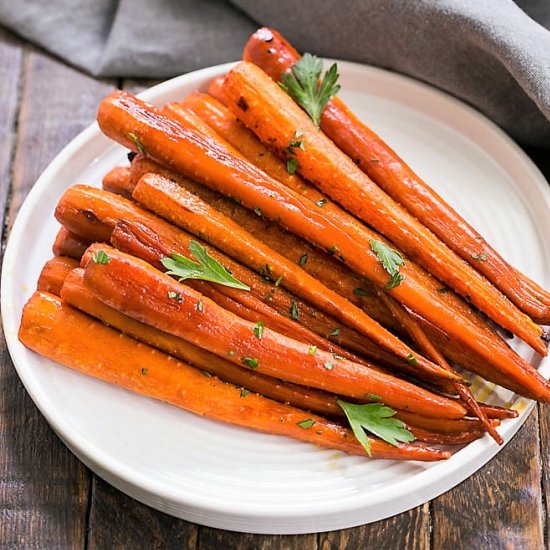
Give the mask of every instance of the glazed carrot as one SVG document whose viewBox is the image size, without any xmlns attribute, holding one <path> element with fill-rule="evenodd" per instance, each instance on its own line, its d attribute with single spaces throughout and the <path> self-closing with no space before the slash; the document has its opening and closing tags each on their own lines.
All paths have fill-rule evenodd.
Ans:
<svg viewBox="0 0 550 550">
<path fill-rule="evenodd" d="M 335 97 L 328 103 L 321 116 L 321 130 L 378 185 L 412 214 L 460 256 L 486 277 L 523 311 L 544 324 L 550 323 L 550 294 L 511 266 L 448 204 L 427 184 L 374 132 L 356 117 L 339 98 Z M 300 54 L 276 31 L 262 27 L 252 36 L 245 47 L 243 58 L 256 64 L 276 81 L 280 80 L 282 73 L 289 70 L 292 65 L 300 59 Z M 223 97 L 223 91 L 215 89 L 223 85 L 219 82 L 212 88 L 217 97 Z"/>
<path fill-rule="evenodd" d="M 402 325 L 413 341 L 417 344 L 419 349 L 429 357 L 437 364 L 444 369 L 451 370 L 453 369 L 431 342 L 421 327 L 402 305 L 395 301 L 389 296 L 382 291 L 378 291 L 378 295 L 395 317 Z M 465 384 L 458 382 L 454 382 L 455 389 L 467 408 L 480 420 L 486 430 L 500 446 L 504 440 L 492 425 L 484 411 L 483 411 L 470 391 Z"/>
<path fill-rule="evenodd" d="M 267 246 L 229 218 L 215 209 L 195 195 L 171 180 L 154 174 L 147 174 L 140 179 L 133 192 L 133 197 L 142 205 L 174 224 L 196 235 L 200 235 L 219 249 L 245 265 L 252 266 L 258 271 L 268 265 L 271 276 L 276 280 L 281 280 L 281 285 L 289 290 L 370 339 L 382 347 L 400 357 L 406 362 L 411 355 L 415 356 L 419 376 L 430 380 L 434 379 L 462 380 L 461 377 L 426 360 L 378 324 L 361 310 L 325 286 L 294 263 Z"/>
<path fill-rule="evenodd" d="M 299 318 L 303 324 L 283 315 L 276 309 L 266 304 L 251 292 L 214 285 L 201 281 L 188 280 L 186 284 L 208 297 L 224 308 L 247 320 L 254 322 L 261 321 L 270 328 L 294 339 L 344 357 L 362 364 L 364 360 L 346 349 L 320 336 L 322 332 L 326 333 L 331 324 L 325 322 L 320 313 L 303 307 L 304 304 L 295 306 L 300 313 Z M 144 225 L 120 220 L 113 231 L 110 241 L 118 250 L 139 258 L 164 271 L 161 259 L 174 252 L 192 258 L 188 250 L 173 246 L 169 248 Z M 368 345 L 363 338 L 359 347 L 363 355 L 375 361 L 377 365 L 406 372 L 412 376 L 417 371 L 390 354 L 384 352 L 373 345 Z M 317 333 L 309 330 L 308 325 L 318 329 Z M 344 338 L 345 344 L 351 339 L 349 335 Z M 446 385 L 441 387 L 444 391 L 448 389 Z M 312 319 L 317 322 L 312 324 Z"/>
<path fill-rule="evenodd" d="M 361 399 L 368 393 L 378 395 L 388 406 L 425 415 L 446 418 L 462 418 L 466 410 L 460 404 L 439 396 L 392 376 L 350 361 L 336 358 L 331 354 L 321 350 L 312 350 L 310 346 L 296 341 L 265 328 L 260 339 L 255 332 L 256 324 L 244 320 L 222 308 L 206 297 L 153 268 L 147 263 L 112 248 L 97 244 L 90 247 L 84 257 L 85 273 L 85 284 L 94 291 L 101 301 L 127 315 L 185 340 L 239 365 L 243 364 L 258 372 L 291 382 L 333 392 L 344 396 Z M 101 249 L 109 256 L 109 261 L 103 264 L 93 261 L 94 254 Z M 182 298 L 177 300 L 169 297 L 174 293 Z"/>
<path fill-rule="evenodd" d="M 225 100 L 223 90 L 223 83 L 224 77 L 220 76 L 213 79 L 209 85 L 208 90 L 208 94 L 217 100 L 221 103 L 225 104 Z"/>
<path fill-rule="evenodd" d="M 458 434 L 463 432 L 476 431 L 484 431 L 483 425 L 478 418 L 466 418 L 454 420 L 435 419 L 412 414 L 407 412 L 399 411 L 398 418 L 407 424 L 429 431 L 452 434 Z M 500 424 L 500 420 L 493 418 L 490 422 L 495 428 Z"/>
<path fill-rule="evenodd" d="M 141 177 L 148 173 L 155 173 L 173 180 L 224 213 L 288 259 L 300 263 L 301 258 L 307 258 L 302 268 L 329 287 L 359 306 L 384 326 L 398 332 L 401 328 L 377 297 L 373 287 L 327 254 L 311 247 L 295 236 L 285 231 L 277 225 L 268 223 L 236 203 L 205 187 L 138 155 L 132 162 L 128 189 L 133 189 Z M 416 320 L 438 348 L 454 362 L 517 393 L 522 391 L 513 381 L 497 377 L 486 360 L 463 346 L 458 347 L 435 326 L 416 316 Z M 232 139 L 231 143 L 243 153 L 248 152 L 250 160 L 261 167 L 254 159 L 271 155 L 272 159 L 264 168 L 271 176 L 270 169 L 278 163 L 285 165 L 262 145 L 258 139 L 239 123 L 231 112 L 226 109 L 221 126 L 216 124 L 214 129 L 223 128 L 225 121 L 233 130 L 222 137 Z M 450 293 L 446 298 L 473 322 L 503 347 L 504 352 L 510 350 L 481 317 L 472 314 L 471 308 Z M 319 200 L 320 195 L 298 176 L 287 174 L 286 183 L 297 192 L 305 192 L 307 197 L 314 201 Z M 192 104 L 200 102 L 201 94 L 194 94 Z M 224 107 L 217 104 L 217 111 L 209 111 L 212 117 Z M 324 207 L 336 211 L 335 206 L 328 202 Z M 446 392 L 453 392 L 453 388 L 447 388 Z M 362 229 L 358 228 L 357 234 L 361 235 Z M 346 214 L 338 212 L 339 217 Z M 435 287 L 433 293 L 441 288 Z"/>
<path fill-rule="evenodd" d="M 391 240 L 408 255 L 443 282 L 463 296 L 468 298 L 472 303 L 496 322 L 521 338 L 544 356 L 547 352 L 543 330 L 468 264 L 458 256 L 382 190 L 324 135 L 320 132 L 307 115 L 274 81 L 255 65 L 247 62 L 241 62 L 230 70 L 224 81 L 224 89 L 230 109 L 264 142 L 269 143 L 282 157 L 289 158 L 289 144 L 296 142 L 295 134 L 299 129 L 301 146 L 293 148 L 292 157 L 300 174 L 345 208 Z"/>
<path fill-rule="evenodd" d="M 476 440 L 484 436 L 485 432 L 480 430 L 478 431 L 474 431 L 462 432 L 458 434 L 444 434 L 427 431 L 411 425 L 406 425 L 410 432 L 411 431 L 417 440 L 427 443 L 441 445 L 464 445 Z"/>
<path fill-rule="evenodd" d="M 77 259 L 63 256 L 57 256 L 48 261 L 41 270 L 37 285 L 37 290 L 59 295 L 60 290 L 63 283 L 69 272 L 78 267 L 79 263 Z"/>
<path fill-rule="evenodd" d="M 215 377 L 206 377 L 202 372 L 155 349 L 129 338 L 62 303 L 59 299 L 50 294 L 36 292 L 24 308 L 19 334 L 20 341 L 32 350 L 75 370 L 148 397 L 155 398 L 208 418 L 268 433 L 283 435 L 324 447 L 364 456 L 365 452 L 349 430 L 323 418 L 288 405 L 281 404 L 253 393 L 241 397 L 241 388 L 221 381 Z M 394 447 L 375 438 L 369 438 L 373 458 L 425 460 L 437 460 L 449 457 L 449 453 L 418 445 L 401 445 Z M 299 425 L 307 419 L 314 423 L 315 429 L 306 429 Z"/>
<path fill-rule="evenodd" d="M 145 343 L 222 379 L 281 402 L 287 402 L 292 405 L 324 415 L 339 416 L 343 413 L 336 402 L 336 397 L 322 391 L 286 383 L 233 364 L 223 358 L 214 355 L 181 339 L 139 322 L 111 308 L 96 298 L 93 292 L 84 285 L 83 269 L 74 269 L 67 276 L 62 286 L 60 296 L 70 305 L 131 337 Z"/>
<path fill-rule="evenodd" d="M 127 187 L 130 175 L 130 166 L 116 166 L 105 175 L 102 181 L 102 188 L 107 191 L 125 196 L 127 198 L 131 198 L 131 194 L 127 195 Z"/>
<path fill-rule="evenodd" d="M 61 227 L 56 236 L 52 250 L 55 256 L 66 256 L 79 260 L 87 248 L 90 244 L 90 242 L 68 231 L 65 227 Z"/>
<path fill-rule="evenodd" d="M 145 246 L 165 254 L 174 251 L 190 257 L 189 244 L 193 237 L 122 197 L 95 188 L 78 185 L 67 190 L 58 202 L 55 215 L 59 222 L 68 227 L 75 233 L 93 241 L 109 241 L 117 222 L 122 219 L 130 223 L 137 222 L 144 226 L 141 232 L 146 238 Z M 401 365 L 407 367 L 401 360 L 394 361 L 391 355 L 386 353 L 366 339 L 346 327 L 340 327 L 336 321 L 262 277 L 234 261 L 220 252 L 210 248 L 209 252 L 217 260 L 229 269 L 241 281 L 251 287 L 251 294 L 280 313 L 290 317 L 294 302 L 300 313 L 299 322 L 312 331 L 357 353 L 365 355 L 376 361 L 388 366 Z M 226 287 L 220 287 L 220 291 L 225 293 L 239 301 L 245 299 L 247 293 Z M 250 307 L 250 299 L 245 303 Z M 194 239 L 203 244 L 201 239 Z"/>
<path fill-rule="evenodd" d="M 312 208 L 306 200 L 286 188 L 249 163 L 233 156 L 219 144 L 160 115 L 156 109 L 124 92 L 117 91 L 104 99 L 98 111 L 98 120 L 104 133 L 137 152 L 136 142 L 127 135 L 134 132 L 149 157 L 178 171 L 192 177 L 231 196 L 237 196 L 246 207 L 260 208 L 265 217 L 279 220 L 282 225 L 322 247 L 331 249 L 338 243 L 338 253 L 352 269 L 383 287 L 389 277 L 367 243 L 362 244 L 349 237 L 330 216 Z M 459 344 L 473 349 L 498 369 L 498 373 L 513 380 L 529 394 L 543 400 L 550 399 L 550 391 L 543 378 L 528 364 L 516 355 L 505 351 L 492 336 L 480 332 L 468 318 L 449 306 L 447 295 L 427 292 L 424 285 L 428 284 L 433 287 L 412 262 L 408 262 L 400 269 L 406 279 L 391 291 L 393 296 L 445 332 Z M 371 231 L 374 239 L 382 237 Z"/>
</svg>

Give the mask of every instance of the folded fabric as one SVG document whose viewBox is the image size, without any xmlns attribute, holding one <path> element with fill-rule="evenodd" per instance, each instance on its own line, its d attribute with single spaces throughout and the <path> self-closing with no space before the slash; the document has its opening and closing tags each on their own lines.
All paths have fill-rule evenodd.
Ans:
<svg viewBox="0 0 550 550">
<path fill-rule="evenodd" d="M 491 118 L 513 137 L 524 144 L 550 147 L 550 33 L 543 25 L 550 25 L 550 2 L 546 0 L 517 0 L 524 10 L 510 0 L 334 0 L 233 0 L 232 4 L 222 0 L 50 0 L 46 5 L 40 0 L 28 0 L 16 3 L 0 0 L 0 23 L 80 68 L 97 76 L 164 78 L 206 66 L 239 58 L 247 38 L 259 24 L 277 28 L 301 50 L 325 56 L 372 64 L 409 75 L 429 83 L 466 101 Z"/>
</svg>

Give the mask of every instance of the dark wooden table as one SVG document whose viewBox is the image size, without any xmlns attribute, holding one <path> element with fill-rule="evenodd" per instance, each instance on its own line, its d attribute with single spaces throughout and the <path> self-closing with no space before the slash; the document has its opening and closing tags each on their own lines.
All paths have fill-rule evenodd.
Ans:
<svg viewBox="0 0 550 550">
<path fill-rule="evenodd" d="M 109 486 L 78 461 L 51 430 L 25 391 L 14 369 L 2 337 L 1 341 L 0 386 L 0 547 L 8 549 L 27 548 L 54 549 L 169 548 L 232 549 L 381 549 L 529 549 L 545 547 L 548 536 L 549 458 L 550 408 L 537 407 L 512 442 L 485 467 L 459 486 L 431 502 L 398 516 L 369 525 L 341 531 L 297 536 L 264 536 L 233 533 L 204 527 L 173 518 L 142 505 Z M 4 213 L 2 233 L 2 252 L 15 216 L 24 198 L 42 171 L 54 157 L 75 135 L 92 122 L 100 99 L 116 86 L 135 91 L 152 83 L 145 82 L 93 79 L 0 29 L 0 207 Z M 530 149 L 531 155 L 549 177 L 550 173 L 550 153 Z"/>
</svg>

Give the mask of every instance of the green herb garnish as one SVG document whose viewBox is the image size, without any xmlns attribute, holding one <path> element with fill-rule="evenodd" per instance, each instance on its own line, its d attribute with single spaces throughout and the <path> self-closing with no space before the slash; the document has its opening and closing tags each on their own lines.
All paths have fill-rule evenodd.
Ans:
<svg viewBox="0 0 550 550">
<path fill-rule="evenodd" d="M 315 355 L 315 354 L 317 350 L 317 346 L 314 345 L 310 345 L 308 349 L 308 355 Z"/>
<path fill-rule="evenodd" d="M 250 393 L 249 390 L 243 387 L 240 391 L 240 396 L 241 398 L 245 397 Z"/>
<path fill-rule="evenodd" d="M 360 405 L 353 404 L 338 400 L 337 403 L 343 410 L 358 441 L 362 444 L 368 455 L 371 456 L 371 452 L 369 440 L 366 432 L 372 433 L 393 446 L 397 446 L 399 442 L 407 443 L 415 440 L 414 436 L 399 419 L 392 418 L 397 412 L 381 403 L 373 403 Z"/>
<path fill-rule="evenodd" d="M 92 254 L 92 260 L 97 264 L 107 264 L 110 262 L 110 258 L 107 253 L 102 250 L 98 250 L 97 252 Z"/>
<path fill-rule="evenodd" d="M 297 423 L 298 426 L 304 429 L 310 429 L 316 422 L 312 419 L 306 419 L 302 421 Z"/>
<path fill-rule="evenodd" d="M 472 259 L 480 261 L 486 261 L 488 258 L 487 254 L 483 253 L 475 254 L 473 254 L 471 255 Z"/>
<path fill-rule="evenodd" d="M 258 339 L 261 339 L 263 334 L 264 328 L 264 323 L 261 321 L 257 321 L 257 323 L 255 327 L 254 326 L 253 331 L 255 335 Z"/>
<path fill-rule="evenodd" d="M 323 198 L 318 200 L 314 203 L 318 206 L 321 207 L 323 206 L 328 202 L 327 199 L 326 199 Z"/>
<path fill-rule="evenodd" d="M 326 361 L 323 366 L 324 366 L 324 368 L 328 370 L 332 370 L 334 366 L 334 363 L 331 361 Z"/>
<path fill-rule="evenodd" d="M 281 284 L 283 280 L 283 275 L 281 275 L 277 280 L 275 283 L 275 287 L 279 287 Z"/>
<path fill-rule="evenodd" d="M 407 357 L 407 361 L 410 365 L 415 366 L 419 365 L 418 364 L 418 362 L 414 354 L 410 353 L 409 353 Z"/>
<path fill-rule="evenodd" d="M 189 246 L 191 253 L 198 263 L 178 254 L 174 253 L 170 257 L 166 257 L 161 260 L 162 265 L 167 269 L 167 274 L 177 276 L 180 282 L 189 279 L 198 279 L 212 282 L 226 286 L 243 290 L 250 291 L 250 287 L 242 283 L 232 276 L 226 268 L 208 254 L 208 249 L 201 246 L 197 241 L 190 241 Z"/>
<path fill-rule="evenodd" d="M 293 175 L 296 171 L 298 165 L 298 161 L 294 158 L 291 158 L 287 160 L 286 166 L 287 172 L 291 175 Z"/>
<path fill-rule="evenodd" d="M 299 311 L 297 303 L 294 300 L 291 305 L 290 311 L 290 315 L 293 320 L 298 320 L 299 316 Z"/>
<path fill-rule="evenodd" d="M 405 278 L 399 271 L 401 266 L 404 265 L 404 261 L 399 253 L 381 241 L 370 238 L 369 242 L 371 249 L 376 255 L 378 259 L 382 264 L 385 270 L 390 274 L 390 278 L 387 283 L 385 289 L 389 290 L 399 285 Z"/>
<path fill-rule="evenodd" d="M 171 299 L 175 300 L 179 303 L 182 303 L 183 301 L 183 297 L 180 292 L 173 291 L 169 291 L 167 294 L 168 298 Z"/>
<path fill-rule="evenodd" d="M 141 370 L 141 374 L 145 376 L 146 375 L 148 374 L 148 369 L 146 368 L 142 368 Z"/>
<path fill-rule="evenodd" d="M 197 301 L 196 309 L 197 311 L 202 313 L 204 310 L 204 304 L 202 300 L 203 299 L 199 299 L 198 303 Z"/>
<path fill-rule="evenodd" d="M 365 289 L 358 287 L 353 290 L 353 294 L 360 296 L 367 296 L 369 295 L 369 291 Z"/>
<path fill-rule="evenodd" d="M 299 259 L 299 264 L 300 266 L 304 266 L 307 262 L 307 254 L 303 254 Z"/>
<path fill-rule="evenodd" d="M 258 360 L 257 358 L 247 357 L 243 357 L 241 360 L 243 364 L 255 370 L 258 366 Z"/>
<path fill-rule="evenodd" d="M 135 133 L 131 132 L 127 134 L 133 141 L 138 151 L 141 155 L 145 155 L 145 149 L 143 144 L 140 139 Z"/>
<path fill-rule="evenodd" d="M 229 356 L 235 356 L 236 354 L 237 353 L 233 350 L 229 350 L 227 354 Z"/>
<path fill-rule="evenodd" d="M 330 332 L 328 336 L 331 337 L 338 337 L 340 334 L 340 328 L 336 327 Z"/>
<path fill-rule="evenodd" d="M 315 124 L 319 126 L 321 113 L 332 97 L 340 91 L 340 86 L 336 83 L 339 76 L 336 63 L 332 65 L 319 83 L 323 67 L 322 60 L 311 54 L 305 52 L 301 59 L 291 67 L 291 72 L 282 74 L 280 85 L 307 113 Z"/>
</svg>

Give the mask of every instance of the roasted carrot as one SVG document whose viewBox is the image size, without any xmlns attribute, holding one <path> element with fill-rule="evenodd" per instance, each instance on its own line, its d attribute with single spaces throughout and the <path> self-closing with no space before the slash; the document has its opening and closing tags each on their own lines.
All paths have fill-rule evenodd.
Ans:
<svg viewBox="0 0 550 550">
<path fill-rule="evenodd" d="M 345 153 L 378 185 L 465 260 L 486 277 L 523 311 L 543 324 L 550 324 L 550 293 L 513 268 L 458 213 L 425 182 L 373 131 L 356 117 L 350 109 L 336 96 L 328 103 L 321 116 L 321 130 Z M 300 59 L 300 54 L 276 31 L 264 27 L 252 35 L 245 47 L 243 58 L 256 64 L 277 82 L 281 75 Z M 220 81 L 211 91 L 218 97 L 223 97 Z"/>
<path fill-rule="evenodd" d="M 352 239 L 328 216 L 310 206 L 308 202 L 283 186 L 252 165 L 233 156 L 219 144 L 160 115 L 157 109 L 121 91 L 112 94 L 102 101 L 98 113 L 98 120 L 104 133 L 137 152 L 136 142 L 127 134 L 137 135 L 146 154 L 157 161 L 232 196 L 237 196 L 248 208 L 260 208 L 269 219 L 278 219 L 282 225 L 320 246 L 331 249 L 338 243 L 338 252 L 354 270 L 381 286 L 385 286 L 388 276 L 367 244 L 363 245 Z M 459 314 L 449 306 L 445 295 L 425 291 L 426 280 L 411 261 L 401 268 L 405 280 L 391 291 L 393 296 L 441 329 L 460 344 L 470 347 L 498 368 L 498 372 L 513 380 L 527 392 L 541 400 L 549 400 L 550 392 L 546 383 L 532 367 L 515 355 L 509 355 L 486 334 L 481 334 L 468 318 Z M 374 239 L 382 237 L 371 231 Z"/>
<path fill-rule="evenodd" d="M 154 174 L 147 174 L 140 179 L 133 192 L 133 196 L 140 204 L 176 225 L 196 235 L 200 235 L 219 249 L 245 265 L 253 266 L 257 271 L 268 266 L 272 277 L 276 280 L 281 280 L 281 285 L 289 290 L 370 339 L 380 346 L 400 357 L 407 363 L 411 355 L 415 357 L 419 376 L 430 380 L 434 379 L 463 380 L 459 375 L 441 368 L 426 360 L 396 337 L 387 331 L 381 336 L 382 327 L 360 309 L 325 286 L 294 263 L 267 246 L 229 218 L 215 209 L 195 195 L 171 180 Z"/>
<path fill-rule="evenodd" d="M 109 241 L 114 228 L 119 220 L 123 219 L 128 222 L 137 222 L 144 226 L 142 233 L 146 238 L 145 247 L 152 248 L 155 253 L 159 250 L 165 253 L 177 252 L 190 257 L 189 245 L 192 236 L 139 207 L 127 199 L 98 189 L 81 185 L 67 189 L 59 201 L 56 210 L 56 216 L 59 222 L 68 227 L 75 233 L 93 241 Z M 210 254 L 230 270 L 241 281 L 251 287 L 251 294 L 283 315 L 290 316 L 294 306 L 299 310 L 299 322 L 312 331 L 357 353 L 365 355 L 376 361 L 388 366 L 405 365 L 401 360 L 392 361 L 392 356 L 386 353 L 366 339 L 346 327 L 340 327 L 336 321 L 262 277 L 234 261 L 220 252 L 210 248 Z M 243 291 L 222 287 L 221 291 L 238 300 L 244 299 Z M 245 302 L 250 307 L 250 299 Z M 194 239 L 203 244 L 201 239 Z"/>
<path fill-rule="evenodd" d="M 157 350 L 123 335 L 64 304 L 54 295 L 36 292 L 24 308 L 19 337 L 22 343 L 34 351 L 73 369 L 146 396 L 161 400 L 196 414 L 216 420 L 273 434 L 283 435 L 324 447 L 364 456 L 365 452 L 349 430 L 323 418 L 251 393 L 242 398 L 241 388 L 221 381 L 216 377 L 207 377 L 200 371 Z M 449 453 L 418 445 L 401 445 L 394 447 L 375 438 L 369 438 L 373 458 L 425 460 L 438 460 L 450 457 Z M 299 426 L 306 420 L 314 423 L 315 429 L 309 429 Z"/>
<path fill-rule="evenodd" d="M 142 176 L 148 173 L 155 173 L 171 179 L 200 197 L 255 235 L 272 248 L 283 254 L 288 259 L 303 264 L 302 268 L 329 287 L 362 308 L 384 326 L 398 332 L 401 328 L 377 297 L 372 285 L 353 273 L 323 251 L 311 247 L 306 243 L 275 224 L 269 223 L 231 200 L 205 187 L 138 155 L 132 162 L 128 189 L 132 190 Z M 272 153 L 247 129 L 239 123 L 233 113 L 211 99 L 203 103 L 204 94 L 195 93 L 182 103 L 195 108 L 217 131 L 252 162 L 276 178 L 281 175 L 281 169 L 287 175 L 284 181 L 289 187 L 315 202 L 323 198 L 318 192 L 298 176 L 288 174 L 283 162 Z M 430 339 L 450 360 L 487 379 L 509 388 L 516 392 L 522 392 L 511 380 L 503 379 L 499 372 L 498 378 L 486 360 L 463 346 L 458 347 L 435 326 L 416 315 L 415 320 L 420 323 Z M 500 341 L 485 321 L 472 313 L 470 307 L 450 294 L 447 298 L 476 324 L 496 342 Z M 348 216 L 343 212 L 338 212 L 333 204 L 328 203 L 323 206 L 341 217 Z M 349 227 L 359 223 L 353 219 L 346 222 Z M 363 228 L 357 227 L 355 232 L 360 236 Z M 441 287 L 437 287 L 432 290 L 436 293 Z M 506 352 L 507 347 L 501 342 Z"/>
<path fill-rule="evenodd" d="M 127 198 L 131 198 L 131 194 L 127 195 L 127 187 L 130 175 L 130 166 L 116 166 L 108 172 L 104 177 L 102 181 L 102 188 L 107 191 L 125 196 Z"/>
<path fill-rule="evenodd" d="M 292 158 L 299 173 L 346 209 L 387 237 L 424 268 L 457 292 L 468 299 L 477 307 L 500 325 L 517 335 L 544 356 L 547 352 L 543 330 L 506 298 L 502 293 L 449 248 L 383 191 L 325 136 L 318 129 L 309 118 L 277 84 L 255 65 L 247 62 L 241 62 L 230 70 L 224 81 L 224 89 L 230 107 L 237 115 L 262 141 L 266 142 L 285 158 L 289 158 L 289 144 L 296 142 L 295 134 L 299 129 L 301 147 L 292 148 Z"/>
<path fill-rule="evenodd" d="M 378 295 L 395 317 L 402 325 L 413 341 L 417 344 L 419 349 L 443 369 L 452 370 L 452 368 L 426 335 L 422 328 L 404 307 L 382 291 L 378 291 Z M 493 426 L 489 419 L 465 384 L 458 382 L 454 382 L 455 389 L 467 408 L 480 420 L 486 430 L 500 446 L 503 442 L 503 439 Z"/>
<path fill-rule="evenodd" d="M 220 76 L 213 79 L 210 83 L 208 89 L 208 94 L 222 103 L 225 104 L 223 89 L 223 83 L 224 77 Z"/>
<path fill-rule="evenodd" d="M 130 318 L 104 304 L 84 285 L 82 269 L 73 269 L 65 275 L 60 296 L 71 306 L 130 336 L 224 380 L 242 387 L 241 394 L 246 395 L 250 390 L 266 397 L 326 416 L 335 417 L 343 417 L 343 412 L 337 404 L 337 397 L 322 391 L 286 383 L 235 365 L 187 342 Z M 473 432 L 472 434 L 459 437 L 476 437 L 480 432 L 479 425 L 469 419 L 457 420 L 447 420 L 419 417 L 411 413 L 397 411 L 397 418 L 403 418 L 406 422 L 423 441 L 441 442 L 436 438 L 438 433 L 448 433 L 456 436 L 462 432 Z M 418 432 L 419 427 L 423 432 Z"/>
<path fill-rule="evenodd" d="M 248 292 L 199 281 L 188 280 L 186 284 L 208 297 L 224 308 L 249 321 L 255 322 L 260 321 L 274 330 L 294 339 L 347 358 L 355 362 L 362 363 L 363 359 L 335 343 L 324 338 L 319 334 L 326 333 L 330 326 L 320 312 L 306 308 L 296 302 L 296 311 L 300 312 L 299 318 L 303 325 L 291 318 L 287 317 L 257 297 L 252 290 Z M 164 271 L 160 260 L 174 252 L 189 257 L 189 250 L 178 246 L 169 248 L 160 238 L 141 224 L 120 220 L 113 231 L 111 241 L 115 248 L 139 258 Z M 403 371 L 411 375 L 415 374 L 416 370 L 392 355 L 384 352 L 372 344 L 370 345 L 362 338 L 360 346 L 356 343 L 351 347 L 359 347 L 364 356 L 373 360 L 377 365 Z M 354 343 L 354 332 L 343 339 L 349 344 L 350 336 Z M 309 326 L 317 327 L 317 332 L 310 331 Z M 448 389 L 446 385 L 441 387 L 444 391 Z"/>
<path fill-rule="evenodd" d="M 337 358 L 323 350 L 312 350 L 310 346 L 296 341 L 265 328 L 260 338 L 255 332 L 256 324 L 246 321 L 222 308 L 206 297 L 153 268 L 147 263 L 112 248 L 97 244 L 90 247 L 83 258 L 85 284 L 94 291 L 101 301 L 127 315 L 185 340 L 239 365 L 243 364 L 258 372 L 296 383 L 359 399 L 369 393 L 377 395 L 389 406 L 425 415 L 446 418 L 462 418 L 466 411 L 459 403 L 437 396 L 412 384 L 363 365 Z M 98 263 L 92 259 L 101 248 L 109 257 L 108 263 Z M 182 299 L 169 298 L 175 294 Z"/>
<path fill-rule="evenodd" d="M 69 272 L 78 267 L 79 263 L 77 259 L 63 256 L 56 256 L 47 262 L 42 269 L 37 284 L 37 290 L 59 295 L 60 290 L 63 283 Z"/>
<path fill-rule="evenodd" d="M 83 282 L 83 269 L 74 269 L 67 276 L 62 286 L 60 295 L 68 304 L 129 336 L 145 343 L 224 380 L 281 402 L 286 402 L 303 409 L 330 416 L 338 416 L 343 413 L 336 402 L 336 397 L 322 391 L 286 383 L 239 366 L 185 341 L 148 325 L 137 321 L 111 308 L 96 298 L 94 294 Z M 414 414 L 410 418 L 414 421 Z"/>
<path fill-rule="evenodd" d="M 84 252 L 90 244 L 90 242 L 83 239 L 72 233 L 62 226 L 59 230 L 56 236 L 53 247 L 53 252 L 55 256 L 64 256 L 73 258 L 79 260 Z"/>
</svg>

